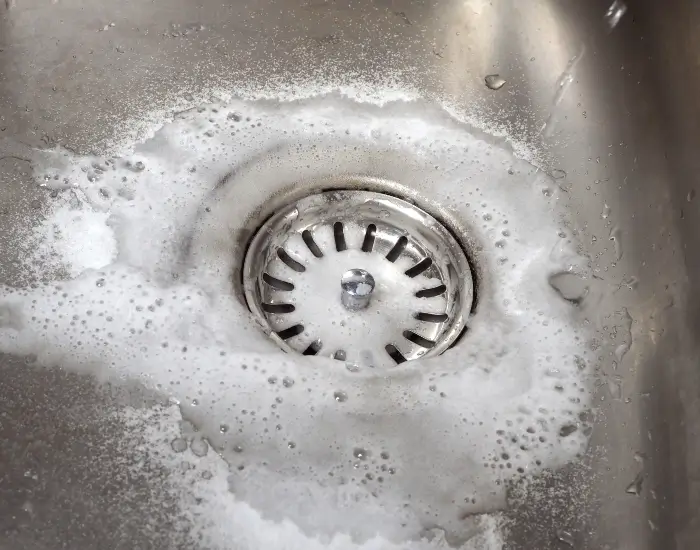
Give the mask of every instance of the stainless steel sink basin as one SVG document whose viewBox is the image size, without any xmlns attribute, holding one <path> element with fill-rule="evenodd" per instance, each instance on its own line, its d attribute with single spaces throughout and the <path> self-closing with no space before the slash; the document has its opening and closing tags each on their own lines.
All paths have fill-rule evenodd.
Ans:
<svg viewBox="0 0 700 550">
<path fill-rule="evenodd" d="M 591 406 L 580 422 L 593 425 L 586 451 L 579 458 L 510 483 L 501 519 L 504 549 L 700 549 L 700 375 L 697 340 L 700 256 L 693 251 L 700 229 L 695 179 L 698 172 L 700 72 L 698 66 L 700 6 L 691 1 L 459 0 L 432 1 L 384 0 L 349 2 L 314 0 L 106 2 L 102 0 L 4 1 L 0 16 L 0 283 L 23 288 L 39 281 L 71 278 L 47 257 L 28 263 L 38 244 L 27 237 L 29 229 L 43 223 L 59 192 L 36 184 L 40 150 L 57 148 L 69 155 L 107 155 L 125 144 L 146 140 L 163 120 L 231 93 L 273 100 L 312 88 L 332 92 L 361 89 L 366 96 L 387 83 L 478 127 L 479 138 L 537 151 L 544 171 L 557 188 L 556 203 L 587 262 L 586 297 L 562 280 L 553 284 L 587 319 Z M 75 371 L 55 356 L 49 366 L 32 353 L 7 353 L 0 362 L 0 548 L 52 549 L 212 548 L 200 525 L 227 521 L 225 506 L 218 518 L 191 515 L 168 489 L 171 479 L 188 476 L 188 467 L 160 462 L 143 449 L 144 428 L 125 419 L 123 410 L 159 410 L 169 395 L 139 378 L 105 379 L 103 371 Z M 446 543 L 493 549 L 499 544 L 452 536 L 447 528 Z M 162 421 L 208 448 L 189 423 L 179 424 L 164 416 Z M 446 522 L 437 516 L 409 536 L 420 537 Z M 4 307 L 0 300 L 0 327 L 13 329 Z M 262 548 L 290 548 L 282 538 Z M 255 547 L 232 539 L 230 549 Z"/>
</svg>

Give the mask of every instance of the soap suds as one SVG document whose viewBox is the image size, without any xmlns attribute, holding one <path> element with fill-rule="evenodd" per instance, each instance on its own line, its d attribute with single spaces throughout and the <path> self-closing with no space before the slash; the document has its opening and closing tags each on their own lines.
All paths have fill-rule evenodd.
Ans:
<svg viewBox="0 0 700 550">
<path fill-rule="evenodd" d="M 498 513 L 476 516 L 469 519 L 470 528 L 469 541 L 457 546 L 449 544 L 440 528 L 426 530 L 415 541 L 393 542 L 377 535 L 362 543 L 355 542 L 346 534 L 340 533 L 322 537 L 307 536 L 292 521 L 275 522 L 264 518 L 260 512 L 235 496 L 235 487 L 230 487 L 229 465 L 215 452 L 211 450 L 199 434 L 183 437 L 180 428 L 182 420 L 178 406 L 160 407 L 146 410 L 128 408 L 121 418 L 134 436 L 124 440 L 123 444 L 130 452 L 141 456 L 178 474 L 170 477 L 164 491 L 182 504 L 183 515 L 180 519 L 190 531 L 190 536 L 208 550 L 259 549 L 292 550 L 438 550 L 451 548 L 457 550 L 492 550 L 502 548 L 505 519 Z"/>
<path fill-rule="evenodd" d="M 216 451 L 188 456 L 195 472 L 210 468 L 213 478 L 176 488 L 208 548 L 392 548 L 444 548 L 440 533 L 471 548 L 500 548 L 496 517 L 480 515 L 503 507 L 508 480 L 574 461 L 586 447 L 582 418 L 589 405 L 587 333 L 577 308 L 548 284 L 553 273 L 586 273 L 571 236 L 561 227 L 556 184 L 534 166 L 514 155 L 507 145 L 420 101 L 377 101 L 360 93 L 363 103 L 334 95 L 300 101 L 276 96 L 221 101 L 182 113 L 147 140 L 109 158 L 80 157 L 59 149 L 36 154 L 37 180 L 60 194 L 45 222 L 34 230 L 35 264 L 47 259 L 52 272 L 63 268 L 73 279 L 21 289 L 3 288 L 0 297 L 0 350 L 35 355 L 42 364 L 63 366 L 111 379 L 136 380 L 173 398 L 180 406 L 133 420 L 150 433 L 148 444 L 164 446 L 163 460 L 179 460 L 183 442 L 177 426 L 179 413 L 196 427 Z M 413 188 L 470 228 L 468 239 L 484 275 L 477 311 L 459 345 L 440 357 L 408 363 L 391 370 L 358 368 L 335 360 L 286 355 L 259 330 L 231 289 L 230 275 L 237 261 L 235 231 L 254 205 L 262 207 L 272 185 L 286 186 L 319 174 L 356 172 L 361 168 L 400 182 L 411 181 Z M 420 542 L 421 535 L 438 528 L 433 540 Z M 207 493 L 206 504 L 197 504 L 197 490 Z"/>
</svg>

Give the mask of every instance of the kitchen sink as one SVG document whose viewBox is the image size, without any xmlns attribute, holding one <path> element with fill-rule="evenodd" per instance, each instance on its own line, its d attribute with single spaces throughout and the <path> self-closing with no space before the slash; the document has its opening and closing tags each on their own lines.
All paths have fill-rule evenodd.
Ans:
<svg viewBox="0 0 700 550">
<path fill-rule="evenodd" d="M 697 347 L 699 255 L 692 248 L 700 227 L 695 177 L 698 170 L 700 70 L 697 61 L 700 6 L 688 0 L 530 0 L 324 0 L 198 1 L 6 0 L 0 7 L 0 375 L 0 549 L 265 548 L 700 549 L 700 372 Z"/>
</svg>

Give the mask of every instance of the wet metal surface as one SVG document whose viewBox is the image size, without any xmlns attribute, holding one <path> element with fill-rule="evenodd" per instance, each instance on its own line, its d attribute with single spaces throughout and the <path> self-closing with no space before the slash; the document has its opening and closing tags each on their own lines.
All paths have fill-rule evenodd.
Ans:
<svg viewBox="0 0 700 550">
<path fill-rule="evenodd" d="M 456 106 L 507 126 L 520 139 L 545 148 L 557 164 L 552 167 L 597 276 L 595 283 L 614 290 L 592 314 L 611 333 L 621 334 L 616 370 L 602 373 L 590 450 L 580 463 L 511 490 L 513 523 L 508 548 L 694 549 L 700 547 L 700 376 L 697 364 L 698 292 L 700 218 L 694 185 L 698 171 L 700 73 L 697 67 L 699 7 L 690 0 L 662 2 L 628 1 L 626 13 L 607 16 L 611 2 L 481 0 L 426 2 L 399 0 L 347 2 L 319 1 L 201 2 L 113 2 L 78 0 L 11 0 L 0 4 L 0 276 L 2 283 L 24 281 L 17 227 L 38 219 L 51 194 L 34 186 L 22 148 L 61 146 L 83 153 L 99 151 L 123 138 L 124 123 L 214 89 L 236 84 L 299 80 L 344 74 L 369 83 L 389 71 L 428 97 L 447 97 Z M 132 392 L 109 392 L 94 382 L 59 370 L 37 370 L 21 359 L 4 357 L 0 371 L 0 548 L 163 548 L 171 517 L 152 474 L 142 480 L 130 478 L 128 464 L 137 458 L 121 441 L 122 428 L 109 414 L 134 398 Z M 488 74 L 504 79 L 500 86 L 484 84 Z"/>
</svg>

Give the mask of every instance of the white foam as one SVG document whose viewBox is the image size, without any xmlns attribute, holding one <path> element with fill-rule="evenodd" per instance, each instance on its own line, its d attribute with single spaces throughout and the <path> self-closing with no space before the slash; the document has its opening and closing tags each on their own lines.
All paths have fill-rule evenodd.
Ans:
<svg viewBox="0 0 700 550">
<path fill-rule="evenodd" d="M 54 269 L 65 268 L 71 277 L 76 277 L 87 269 L 98 269 L 112 263 L 116 257 L 117 246 L 114 234 L 107 224 L 109 213 L 96 211 L 91 208 L 81 209 L 74 209 L 64 203 L 55 206 L 51 216 L 43 221 L 39 230 L 35 232 L 36 237 L 31 248 L 34 264 L 39 272 L 45 271 L 48 265 L 55 264 Z"/>
<path fill-rule="evenodd" d="M 481 515 L 469 519 L 469 540 L 458 547 L 449 545 L 440 529 L 427 530 L 416 541 L 394 542 L 381 536 L 375 536 L 362 543 L 355 542 L 347 534 L 339 533 L 324 537 L 307 535 L 290 521 L 275 522 L 264 518 L 261 513 L 236 497 L 229 489 L 229 466 L 197 436 L 183 439 L 178 428 L 181 418 L 179 409 L 173 406 L 150 409 L 127 409 L 122 419 L 134 435 L 132 440 L 127 439 L 124 443 L 132 453 L 138 453 L 175 473 L 169 477 L 164 489 L 167 494 L 182 502 L 183 516 L 178 520 L 186 522 L 191 534 L 203 548 L 210 550 L 226 550 L 244 548 L 287 550 L 433 550 L 452 548 L 459 550 L 495 550 L 503 547 L 502 529 L 504 521 L 500 514 Z"/>
<path fill-rule="evenodd" d="M 107 159 L 77 157 L 59 150 L 40 155 L 38 175 L 71 187 L 85 206 L 67 241 L 54 237 L 45 241 L 77 277 L 73 280 L 21 290 L 3 289 L 0 346 L 5 351 L 37 354 L 39 360 L 116 378 L 137 379 L 178 399 L 183 415 L 198 426 L 231 465 L 233 497 L 219 484 L 212 494 L 203 529 L 214 547 L 225 547 L 227 525 L 247 525 L 241 548 L 352 547 L 350 540 L 365 541 L 366 548 L 389 548 L 379 537 L 395 541 L 415 537 L 426 527 L 438 526 L 462 540 L 473 534 L 474 523 L 461 518 L 503 506 L 505 483 L 518 472 L 529 474 L 573 460 L 587 445 L 581 429 L 562 438 L 558 432 L 562 425 L 575 425 L 588 404 L 584 365 L 586 337 L 574 306 L 559 297 L 547 283 L 551 274 L 583 267 L 569 236 L 560 228 L 555 185 L 535 167 L 515 157 L 503 143 L 478 135 L 437 109 L 419 103 L 358 104 L 334 96 L 289 103 L 233 100 L 184 113 L 126 156 Z M 293 182 L 322 170 L 338 170 L 366 166 L 398 180 L 413 178 L 415 187 L 471 226 L 470 240 L 485 275 L 477 312 L 462 343 L 439 358 L 411 362 L 391 372 L 367 369 L 352 373 L 339 361 L 285 355 L 259 331 L 229 289 L 235 239 L 229 228 L 239 219 L 238 206 L 254 198 L 271 178 Z M 209 200 L 218 242 L 190 251 L 192 230 L 204 231 L 197 221 L 204 200 Z M 38 231 L 46 237 L 46 228 L 74 219 L 68 199 Z M 234 167 L 242 174 L 227 188 L 214 189 Z M 155 426 L 153 434 L 170 437 L 171 423 Z M 207 260 L 190 264 L 189 252 Z M 333 395 L 340 391 L 348 398 L 339 402 Z M 305 161 L 314 150 L 314 164 Z M 405 548 L 423 548 L 416 541 Z"/>
</svg>

